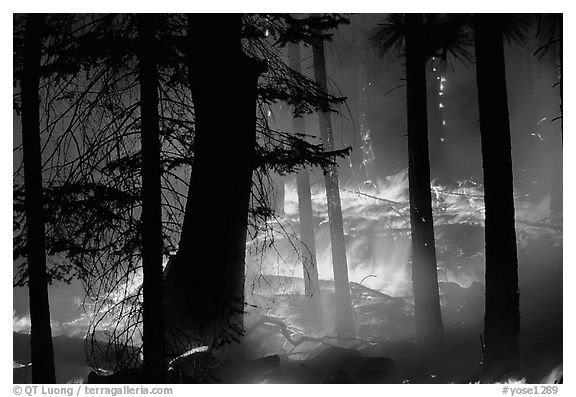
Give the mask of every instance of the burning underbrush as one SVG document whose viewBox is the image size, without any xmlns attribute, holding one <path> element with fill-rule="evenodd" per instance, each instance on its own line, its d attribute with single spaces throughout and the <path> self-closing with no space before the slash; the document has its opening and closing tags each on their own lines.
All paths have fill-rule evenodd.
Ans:
<svg viewBox="0 0 576 397">
<path fill-rule="evenodd" d="M 286 187 L 284 217 L 276 222 L 274 244 L 249 265 L 247 275 L 247 299 L 250 305 L 246 320 L 254 356 L 260 357 L 274 354 L 306 362 L 325 351 L 336 347 L 358 352 L 364 357 L 387 357 L 396 362 L 396 377 L 388 377 L 387 381 L 440 383 L 477 381 L 482 352 L 479 337 L 483 330 L 484 292 L 484 210 L 482 186 L 472 181 L 465 181 L 450 187 L 432 185 L 439 282 L 443 320 L 447 341 L 441 351 L 425 352 L 417 347 L 415 337 L 410 262 L 410 224 L 406 172 L 402 172 L 367 189 L 341 189 L 341 196 L 350 284 L 357 334 L 355 338 L 338 338 L 334 333 L 334 290 L 326 199 L 323 189 L 316 186 L 312 193 L 316 238 L 316 248 L 323 314 L 323 327 L 315 327 L 307 322 L 307 309 L 299 250 L 300 244 L 294 237 L 298 228 L 298 205 L 295 184 L 288 183 Z M 525 381 L 537 383 L 562 362 L 561 348 L 562 300 L 562 219 L 549 217 L 547 202 L 531 203 L 519 195 L 516 199 L 516 215 L 522 320 L 523 372 Z"/>
<path fill-rule="evenodd" d="M 315 185 L 312 194 L 322 313 L 322 320 L 311 321 L 309 305 L 305 297 L 298 234 L 298 206 L 295 184 L 287 183 L 283 216 L 268 224 L 274 240 L 256 239 L 248 243 L 248 256 L 246 276 L 246 346 L 250 364 L 244 368 L 228 367 L 219 360 L 212 378 L 228 382 L 304 383 L 473 383 L 488 380 L 480 378 L 481 346 L 478 336 L 483 333 L 484 265 L 483 193 L 481 185 L 467 181 L 450 186 L 432 186 L 439 282 L 445 337 L 445 343 L 432 349 L 424 349 L 416 344 L 410 263 L 410 224 L 406 171 L 374 184 L 365 184 L 363 189 L 341 188 L 341 194 L 351 294 L 356 328 L 354 337 L 340 338 L 334 332 L 334 289 L 329 229 L 324 189 Z M 522 371 L 516 379 L 529 383 L 556 382 L 561 375 L 562 351 L 562 219 L 548 216 L 546 200 L 536 204 L 517 196 L 516 206 L 522 327 L 521 337 Z M 98 304 L 84 301 L 84 311 L 70 321 L 53 324 L 59 382 L 71 379 L 64 373 L 72 371 L 75 377 L 86 378 L 88 365 L 85 355 L 85 336 L 92 331 L 92 348 L 102 349 L 107 360 L 113 362 L 124 352 L 111 349 L 106 343 L 120 334 L 116 346 L 130 349 L 131 355 L 139 359 L 141 286 L 140 274 L 136 271 L 135 276 L 123 283 Z M 14 316 L 15 345 L 15 373 L 24 374 L 28 369 L 27 331 L 30 325 L 26 317 Z M 74 371 L 63 369 L 76 364 Z"/>
</svg>

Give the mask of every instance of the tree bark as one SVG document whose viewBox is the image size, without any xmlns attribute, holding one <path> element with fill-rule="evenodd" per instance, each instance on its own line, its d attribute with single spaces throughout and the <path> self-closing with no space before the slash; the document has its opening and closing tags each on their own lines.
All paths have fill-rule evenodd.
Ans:
<svg viewBox="0 0 576 397">
<path fill-rule="evenodd" d="M 406 64 L 407 110 L 409 165 L 409 184 L 412 250 L 412 271 L 416 332 L 418 337 L 426 343 L 437 341 L 442 338 L 443 330 L 438 288 L 436 257 L 430 186 L 430 169 L 428 143 L 426 89 L 426 69 L 423 32 L 423 21 L 422 14 L 406 14 L 406 37 L 405 42 Z"/>
<path fill-rule="evenodd" d="M 336 313 L 336 332 L 341 336 L 355 334 L 355 328 L 351 303 L 345 243 L 341 205 L 339 190 L 339 184 L 337 166 L 333 164 L 325 172 L 325 182 L 328 208 L 335 287 Z M 328 93 L 324 48 L 323 40 L 320 35 L 321 32 L 316 30 L 313 42 L 313 60 L 315 81 L 323 92 Z M 322 141 L 325 149 L 331 152 L 334 148 L 329 106 L 326 101 L 319 113 L 319 123 Z"/>
<path fill-rule="evenodd" d="M 487 371 L 497 371 L 498 375 L 512 372 L 517 369 L 519 358 L 519 331 L 520 323 L 517 256 L 511 144 L 506 85 L 504 52 L 500 16 L 485 14 L 475 14 L 474 19 L 477 85 L 479 106 L 484 178 L 485 219 L 486 293 L 484 335 L 484 366 Z"/>
<path fill-rule="evenodd" d="M 139 39 L 140 95 L 141 120 L 142 168 L 142 255 L 143 277 L 143 330 L 144 378 L 151 383 L 160 383 L 165 380 L 166 370 L 166 360 L 164 334 L 163 276 L 163 255 L 160 153 L 161 147 L 159 129 L 158 100 L 158 77 L 156 61 L 156 41 L 154 35 L 154 14 L 139 14 L 137 18 Z"/>
<path fill-rule="evenodd" d="M 42 14 L 28 14 L 26 22 L 26 33 L 24 45 L 24 53 L 23 70 L 21 83 L 22 109 L 22 128 L 26 219 L 27 239 L 27 254 L 29 281 L 29 297 L 31 328 L 32 383 L 56 383 L 51 331 L 46 260 L 44 218 L 43 209 L 41 144 L 40 140 L 39 91 L 42 42 L 46 16 Z"/>
<path fill-rule="evenodd" d="M 189 55 L 188 70 L 195 114 L 194 157 L 184 219 L 178 252 L 166 277 L 170 289 L 166 302 L 174 322 L 179 325 L 185 343 L 192 346 L 207 345 L 215 349 L 234 343 L 237 347 L 243 336 L 245 257 L 247 227 L 256 141 L 256 105 L 258 76 L 266 70 L 265 63 L 244 55 L 241 44 L 241 14 L 194 14 L 188 16 Z M 175 348 L 181 351 L 181 345 Z"/>
<path fill-rule="evenodd" d="M 303 265 L 303 272 L 305 288 L 305 294 L 310 303 L 309 318 L 314 326 L 322 326 L 322 308 L 317 265 L 315 244 L 314 221 L 310 187 L 309 169 L 304 168 L 297 173 L 297 188 L 299 212 L 299 216 L 301 247 L 301 254 Z M 290 43 L 289 48 L 289 59 L 290 67 L 301 74 L 301 61 L 299 44 L 295 43 Z M 303 117 L 293 119 L 294 132 L 298 134 L 305 134 L 305 122 Z"/>
</svg>

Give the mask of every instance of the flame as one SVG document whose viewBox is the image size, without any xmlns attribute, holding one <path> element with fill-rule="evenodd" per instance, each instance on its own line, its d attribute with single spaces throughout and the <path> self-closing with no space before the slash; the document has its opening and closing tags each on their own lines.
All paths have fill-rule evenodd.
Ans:
<svg viewBox="0 0 576 397">
<path fill-rule="evenodd" d="M 410 261 L 411 249 L 407 169 L 381 180 L 367 181 L 360 188 L 343 185 L 340 191 L 346 241 L 349 280 L 393 297 L 412 297 L 412 287 Z M 302 267 L 299 257 L 300 243 L 286 239 L 286 234 L 298 235 L 298 198 L 295 182 L 286 184 L 285 195 L 285 218 L 273 226 L 276 231 L 274 244 L 267 250 L 258 254 L 258 258 L 247 256 L 246 286 L 248 303 L 255 303 L 255 294 L 270 296 L 282 294 L 287 296 L 304 295 Z M 440 226 L 447 225 L 471 225 L 481 229 L 484 218 L 483 186 L 470 181 L 462 181 L 455 187 L 448 187 L 432 182 L 433 201 L 438 253 L 443 253 L 438 241 L 450 240 Z M 105 298 L 110 302 L 103 305 L 84 305 L 85 311 L 72 321 L 61 324 L 53 321 L 53 333 L 84 337 L 92 320 L 129 295 L 136 295 L 142 283 L 142 272 L 139 268 Z M 325 189 L 319 184 L 314 184 L 311 190 L 314 217 L 317 222 L 315 233 L 318 272 L 321 281 L 328 282 L 333 279 L 332 259 Z M 439 254 L 439 281 L 456 283 L 462 287 L 469 287 L 476 281 L 483 281 L 483 232 L 479 236 L 481 250 L 475 252 L 461 253 L 459 266 L 449 268 Z M 516 218 L 536 222 L 544 222 L 548 212 L 549 201 L 543 200 L 535 206 L 517 198 L 516 203 Z M 524 228 L 517 223 L 519 244 L 529 244 L 531 238 L 542 233 L 542 229 Z M 29 332 L 30 326 L 29 316 L 19 316 L 13 315 L 13 328 L 15 332 Z M 100 323 L 98 329 L 106 330 L 110 328 L 127 326 L 112 313 Z M 289 305 L 281 307 L 277 305 L 268 309 L 288 320 L 295 307 Z M 558 367 L 541 382 L 549 383 L 562 375 L 562 367 Z M 507 383 L 523 383 L 526 379 L 510 379 Z M 264 280 L 261 275 L 274 277 Z M 136 339 L 141 333 L 135 332 Z"/>
<path fill-rule="evenodd" d="M 559 365 L 553 369 L 538 382 L 535 383 L 539 384 L 556 384 L 560 383 L 563 377 L 563 365 Z M 512 377 L 503 382 L 495 382 L 501 384 L 526 384 L 526 379 L 525 377 L 518 379 Z"/>
<path fill-rule="evenodd" d="M 518 379 L 512 377 L 502 382 L 495 382 L 495 384 L 524 384 L 526 383 L 526 379 L 525 377 Z"/>
<path fill-rule="evenodd" d="M 550 373 L 543 377 L 541 381 L 538 383 L 543 384 L 556 384 L 560 383 L 562 378 L 563 378 L 563 365 L 559 365 L 559 366 L 553 369 Z"/>
<path fill-rule="evenodd" d="M 382 180 L 366 181 L 358 187 L 341 185 L 340 194 L 345 236 L 349 280 L 394 297 L 411 297 L 412 291 L 410 260 L 411 249 L 407 169 Z M 483 283 L 484 275 L 484 197 L 482 185 L 470 180 L 464 180 L 451 187 L 441 185 L 433 181 L 431 185 L 432 192 L 439 282 L 455 283 L 464 288 L 469 288 L 474 282 Z M 257 258 L 248 258 L 247 284 L 251 293 L 266 290 L 268 295 L 281 294 L 304 294 L 302 267 L 299 257 L 300 243 L 286 238 L 286 233 L 277 232 L 272 247 Z M 313 213 L 316 221 L 315 242 L 317 265 L 320 280 L 333 280 L 332 258 L 326 194 L 322 184 L 313 184 L 311 189 Z M 517 234 L 519 247 L 525 246 L 546 232 L 561 242 L 561 232 L 553 230 L 548 231 L 530 226 L 529 222 L 544 222 L 549 213 L 549 202 L 545 200 L 535 205 L 520 197 L 516 197 Z M 275 228 L 298 236 L 298 198 L 296 184 L 292 181 L 285 185 L 285 216 Z M 268 285 L 260 280 L 260 275 L 269 275 L 280 279 L 273 285 Z M 462 238 L 463 231 L 470 234 Z"/>
<path fill-rule="evenodd" d="M 13 311 L 13 332 L 23 333 L 25 334 L 29 334 L 31 326 L 30 317 L 29 313 L 28 313 L 24 315 L 16 315 L 15 311 Z"/>
<path fill-rule="evenodd" d="M 13 309 L 13 332 L 25 334 L 30 334 L 31 324 L 30 316 L 29 312 L 21 315 L 17 315 Z M 62 328 L 61 324 L 53 319 L 51 319 L 51 328 L 53 336 L 59 335 L 65 333 Z"/>
</svg>

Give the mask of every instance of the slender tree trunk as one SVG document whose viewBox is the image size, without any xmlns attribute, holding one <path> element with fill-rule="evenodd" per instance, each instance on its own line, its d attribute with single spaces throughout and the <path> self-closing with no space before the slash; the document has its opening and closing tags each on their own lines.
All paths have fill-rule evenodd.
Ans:
<svg viewBox="0 0 576 397">
<path fill-rule="evenodd" d="M 557 81 L 559 93 L 560 126 L 559 137 L 550 137 L 552 141 L 552 163 L 550 180 L 551 186 L 550 213 L 554 216 L 561 216 L 563 212 L 563 166 L 562 162 L 563 158 L 563 73 L 563 37 L 562 24 L 563 26 L 562 14 L 558 14 L 559 38 L 557 45 L 556 56 L 557 68 L 558 72 Z"/>
<path fill-rule="evenodd" d="M 539 65 L 542 72 L 541 85 L 541 89 L 538 93 L 538 97 L 537 106 L 530 110 L 537 114 L 537 127 L 542 139 L 544 161 L 538 164 L 541 174 L 541 181 L 546 193 L 550 196 L 550 206 L 549 204 L 550 215 L 556 218 L 562 214 L 562 175 L 563 171 L 562 166 L 562 153 L 561 120 L 556 112 L 557 108 L 550 106 L 558 97 L 556 85 L 559 83 L 558 72 L 558 55 L 551 51 L 546 51 L 539 60 Z M 554 69 L 557 73 L 551 73 Z"/>
<path fill-rule="evenodd" d="M 138 14 L 137 19 L 138 25 L 141 99 L 142 185 L 142 251 L 143 273 L 143 330 L 144 378 L 151 383 L 159 383 L 165 381 L 166 367 L 166 359 L 164 335 L 163 276 L 162 201 L 161 203 L 160 146 L 158 103 L 158 76 L 155 56 L 157 45 L 154 35 L 154 14 Z"/>
<path fill-rule="evenodd" d="M 193 165 L 179 249 L 166 278 L 170 289 L 166 299 L 173 321 L 181 327 L 189 345 L 207 345 L 216 349 L 234 342 L 241 342 L 243 330 L 245 260 L 247 226 L 256 140 L 256 105 L 258 76 L 266 70 L 265 64 L 244 54 L 241 44 L 241 14 L 211 15 L 192 14 L 188 18 L 189 52 L 189 81 L 193 95 L 195 124 Z"/>
<path fill-rule="evenodd" d="M 519 328 L 520 324 L 517 251 L 515 229 L 515 219 L 511 143 L 506 86 L 504 51 L 500 17 L 496 15 L 484 14 L 475 14 L 474 19 L 477 81 L 484 176 L 485 218 L 486 294 L 484 336 L 484 364 L 487 371 L 497 371 L 496 375 L 513 372 L 517 367 L 519 359 Z"/>
<path fill-rule="evenodd" d="M 423 44 L 423 25 L 422 14 L 406 14 L 406 41 L 405 45 L 406 59 L 407 113 L 409 161 L 409 186 L 412 244 L 412 273 L 414 297 L 416 332 L 419 338 L 428 343 L 441 340 L 443 330 L 438 288 L 437 270 L 430 185 L 430 168 L 428 148 L 425 54 Z"/>
<path fill-rule="evenodd" d="M 336 313 L 336 332 L 342 336 L 354 334 L 355 328 L 351 303 L 344 233 L 339 188 L 337 165 L 332 165 L 325 171 L 325 180 L 328 208 L 335 287 Z M 324 44 L 319 31 L 315 31 L 316 36 L 313 42 L 313 57 L 315 81 L 323 92 L 328 93 L 325 59 L 324 54 Z M 319 114 L 319 123 L 322 140 L 325 150 L 332 151 L 334 147 L 331 122 L 328 103 L 325 102 Z"/>
<path fill-rule="evenodd" d="M 275 213 L 279 216 L 284 216 L 285 214 L 284 208 L 285 204 L 285 177 L 277 173 L 273 173 L 271 177 L 273 186 L 274 196 L 274 209 Z"/>
<path fill-rule="evenodd" d="M 31 328 L 32 383 L 56 383 L 51 331 L 50 314 L 46 268 L 45 236 L 42 191 L 42 168 L 39 118 L 39 91 L 42 39 L 46 18 L 44 14 L 28 14 L 26 22 L 26 33 L 24 45 L 24 53 L 23 70 L 21 83 L 22 109 L 22 127 L 25 197 L 25 205 L 27 236 L 27 254 L 29 281 L 29 297 Z"/>
<path fill-rule="evenodd" d="M 303 263 L 303 270 L 305 289 L 305 294 L 310 303 L 309 317 L 313 325 L 318 326 L 322 325 L 322 311 L 316 255 L 315 244 L 314 221 L 310 187 L 310 179 L 308 169 L 301 169 L 297 175 L 297 186 L 299 213 L 300 237 L 302 243 L 301 248 L 301 255 Z M 289 48 L 289 63 L 291 68 L 300 73 L 301 71 L 301 61 L 299 44 L 295 43 L 290 43 Z M 303 117 L 293 119 L 294 132 L 298 134 L 305 134 L 305 122 Z"/>
</svg>

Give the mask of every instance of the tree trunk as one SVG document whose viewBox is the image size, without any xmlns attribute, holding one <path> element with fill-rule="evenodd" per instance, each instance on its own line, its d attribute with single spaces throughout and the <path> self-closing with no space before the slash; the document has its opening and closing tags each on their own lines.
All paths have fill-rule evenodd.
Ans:
<svg viewBox="0 0 576 397">
<path fill-rule="evenodd" d="M 181 341 L 191 346 L 207 345 L 215 349 L 241 340 L 243 332 L 245 258 L 247 226 L 256 140 L 256 115 L 257 81 L 260 74 L 266 70 L 265 64 L 244 54 L 241 44 L 241 15 L 192 14 L 188 16 L 189 56 L 188 70 L 195 115 L 194 156 L 190 183 L 178 253 L 166 277 L 170 289 L 166 300 L 172 321 L 171 327 L 180 326 Z M 182 351 L 182 344 L 175 349 Z"/>
<path fill-rule="evenodd" d="M 422 14 L 406 14 L 406 28 L 407 32 L 405 41 L 406 65 L 407 109 L 409 163 L 409 184 L 412 248 L 412 270 L 416 331 L 418 337 L 428 343 L 440 340 L 443 333 L 442 320 L 439 299 L 435 245 L 431 200 L 429 155 L 428 151 L 425 54 L 424 46 Z"/>
<path fill-rule="evenodd" d="M 329 166 L 325 173 L 325 180 L 328 208 L 335 287 L 336 315 L 336 332 L 342 336 L 350 335 L 355 333 L 355 328 L 351 303 L 344 233 L 339 188 L 337 165 Z M 324 44 L 319 31 L 316 31 L 313 43 L 313 57 L 315 81 L 323 92 L 328 93 L 325 59 L 324 54 Z M 322 140 L 325 150 L 330 151 L 334 150 L 331 121 L 329 111 L 329 104 L 325 102 L 319 114 L 319 123 Z"/>
<path fill-rule="evenodd" d="M 536 166 L 540 167 L 542 184 L 545 189 L 545 193 L 550 196 L 550 203 L 549 207 L 551 217 L 558 218 L 562 213 L 562 176 L 563 172 L 562 165 L 562 139 L 561 120 L 556 107 L 551 106 L 558 98 L 556 85 L 559 84 L 558 69 L 558 55 L 551 51 L 546 51 L 539 60 L 539 64 L 541 72 L 541 88 L 538 93 L 538 97 L 537 106 L 530 110 L 537 115 L 537 129 L 542 137 L 543 153 L 543 161 Z M 550 70 L 554 70 L 557 72 L 552 74 Z"/>
<path fill-rule="evenodd" d="M 158 112 L 158 76 L 155 56 L 157 44 L 154 35 L 154 14 L 137 14 L 139 41 L 140 89 L 142 161 L 142 255 L 143 277 L 143 335 L 144 377 L 151 383 L 160 383 L 165 380 L 166 368 L 164 333 L 163 280 L 163 266 L 162 210 L 161 193 L 159 117 Z"/>
<path fill-rule="evenodd" d="M 320 290 L 315 247 L 314 221 L 311 197 L 309 172 L 308 169 L 301 169 L 297 175 L 297 186 L 301 247 L 301 254 L 303 265 L 303 272 L 305 288 L 305 294 L 308 299 L 310 304 L 308 312 L 310 321 L 314 326 L 321 326 L 323 322 Z M 289 62 L 292 69 L 300 73 L 301 72 L 299 43 L 290 43 L 289 48 Z M 298 134 L 305 134 L 305 122 L 303 117 L 293 119 L 294 132 Z"/>
<path fill-rule="evenodd" d="M 285 178 L 284 176 L 274 172 L 271 176 L 274 198 L 274 211 L 277 216 L 282 217 L 285 215 L 284 206 L 285 208 Z"/>
<path fill-rule="evenodd" d="M 552 141 L 552 159 L 550 181 L 551 186 L 550 191 L 550 212 L 552 216 L 561 217 L 563 212 L 563 122 L 563 52 L 563 31 L 562 33 L 563 18 L 562 14 L 558 14 L 559 38 L 556 48 L 556 65 L 558 73 L 557 80 L 559 97 L 560 125 L 559 137 L 550 137 Z"/>
<path fill-rule="evenodd" d="M 50 320 L 50 313 L 46 267 L 45 235 L 42 192 L 42 168 L 39 118 L 39 93 L 41 52 L 45 19 L 45 14 L 28 14 L 26 22 L 26 33 L 24 45 L 24 56 L 21 86 L 22 108 L 22 128 L 24 171 L 26 226 L 27 230 L 27 254 L 29 281 L 29 297 L 31 328 L 32 383 L 56 383 Z"/>
<path fill-rule="evenodd" d="M 500 18 L 496 15 L 484 14 L 475 14 L 474 19 L 477 82 L 484 177 L 485 217 L 486 294 L 484 336 L 484 361 L 485 369 L 498 375 L 512 372 L 517 368 L 519 359 L 519 328 L 520 322 L 518 280 L 518 267 L 515 228 L 515 219 L 511 143 L 507 98 L 503 41 Z"/>
<path fill-rule="evenodd" d="M 560 102 L 559 105 L 560 109 L 561 125 L 561 129 L 562 143 L 563 141 L 563 14 L 558 14 L 559 24 L 559 40 L 557 48 L 558 57 L 559 87 Z"/>
</svg>

